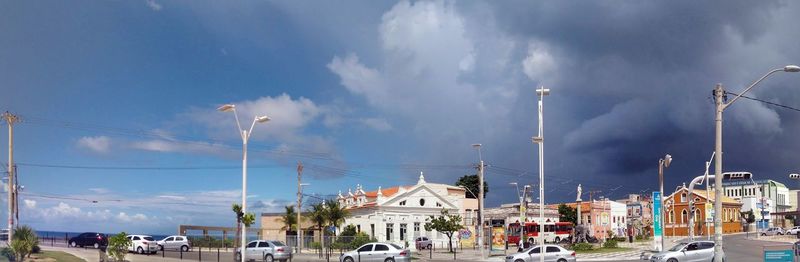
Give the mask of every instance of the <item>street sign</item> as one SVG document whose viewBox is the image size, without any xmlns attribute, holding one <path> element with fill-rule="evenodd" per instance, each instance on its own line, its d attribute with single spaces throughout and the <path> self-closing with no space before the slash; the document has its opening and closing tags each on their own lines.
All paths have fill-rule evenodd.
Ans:
<svg viewBox="0 0 800 262">
<path fill-rule="evenodd" d="M 713 222 L 714 210 L 713 205 L 710 203 L 706 203 L 705 206 L 705 218 L 706 222 Z"/>
<path fill-rule="evenodd" d="M 764 262 L 792 262 L 793 260 L 793 251 L 791 250 L 764 250 Z"/>
<path fill-rule="evenodd" d="M 661 223 L 662 217 L 661 213 L 662 209 L 661 204 L 661 197 L 660 192 L 653 192 L 652 196 L 653 202 L 653 221 L 654 235 L 659 236 L 663 235 L 662 234 L 662 227 Z"/>
</svg>

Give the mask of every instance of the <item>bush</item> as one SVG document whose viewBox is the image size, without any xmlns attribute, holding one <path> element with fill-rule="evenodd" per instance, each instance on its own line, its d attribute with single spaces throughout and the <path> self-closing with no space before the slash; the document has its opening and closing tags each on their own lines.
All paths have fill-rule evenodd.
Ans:
<svg viewBox="0 0 800 262">
<path fill-rule="evenodd" d="M 591 250 L 594 248 L 592 244 L 586 243 L 577 243 L 573 245 L 572 248 L 575 251 L 586 251 Z"/>
<path fill-rule="evenodd" d="M 41 252 L 41 248 L 37 245 L 36 245 L 32 248 L 31 253 L 36 254 L 40 253 Z"/>
<path fill-rule="evenodd" d="M 35 233 L 33 229 L 28 226 L 23 225 L 16 228 L 14 231 L 13 237 L 11 241 L 10 247 L 13 252 L 16 259 L 22 262 L 33 250 L 33 248 L 38 246 L 39 242 L 38 238 Z"/>
<path fill-rule="evenodd" d="M 627 238 L 625 237 L 616 237 L 612 239 L 618 242 L 623 242 L 627 241 Z"/>
<path fill-rule="evenodd" d="M 603 247 L 606 248 L 616 248 L 618 247 L 618 243 L 617 241 L 613 239 L 610 239 L 603 243 Z"/>
<path fill-rule="evenodd" d="M 321 249 L 322 247 L 320 242 L 311 242 L 310 245 L 312 249 Z"/>
<path fill-rule="evenodd" d="M 119 261 L 124 261 L 126 255 L 128 251 L 128 247 L 132 244 L 132 241 L 128 238 L 126 232 L 122 232 L 118 234 L 110 237 L 109 237 L 108 241 L 108 245 L 107 252 L 114 260 Z"/>
</svg>

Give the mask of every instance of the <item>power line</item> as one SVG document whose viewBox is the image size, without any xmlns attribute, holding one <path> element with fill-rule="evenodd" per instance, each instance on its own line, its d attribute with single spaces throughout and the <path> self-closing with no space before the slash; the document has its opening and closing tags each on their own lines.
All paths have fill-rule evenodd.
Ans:
<svg viewBox="0 0 800 262">
<path fill-rule="evenodd" d="M 92 166 L 70 165 L 39 164 L 31 163 L 19 163 L 16 165 L 32 167 L 51 168 L 76 169 L 105 170 L 214 170 L 237 169 L 241 169 L 241 166 L 166 166 L 153 166 L 149 167 L 145 166 L 140 166 L 136 167 L 132 166 Z M 255 165 L 257 166 L 248 166 L 248 168 L 261 169 L 279 168 L 279 165 L 265 165 L 261 166 Z"/>
<path fill-rule="evenodd" d="M 747 99 L 760 102 L 771 105 L 787 109 L 800 112 L 800 109 L 772 102 L 752 97 L 744 96 L 746 95 L 741 95 L 741 97 Z M 734 93 L 730 92 L 726 92 L 726 93 L 738 96 L 739 94 Z"/>
</svg>

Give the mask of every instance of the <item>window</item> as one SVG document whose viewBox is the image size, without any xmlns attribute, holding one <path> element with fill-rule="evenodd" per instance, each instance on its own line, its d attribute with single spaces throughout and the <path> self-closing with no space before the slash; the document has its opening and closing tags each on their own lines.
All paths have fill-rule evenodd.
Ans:
<svg viewBox="0 0 800 262">
<path fill-rule="evenodd" d="M 372 250 L 373 244 L 368 244 L 366 245 L 365 245 L 358 249 L 357 252 L 371 252 Z"/>
<path fill-rule="evenodd" d="M 270 241 L 272 242 L 268 242 L 270 243 L 274 246 L 279 246 L 277 247 L 286 246 L 283 242 L 279 241 Z"/>
<path fill-rule="evenodd" d="M 686 193 L 682 193 L 681 196 L 681 202 L 685 202 L 687 201 L 687 197 Z"/>
<path fill-rule="evenodd" d="M 688 221 L 688 213 L 686 209 L 684 209 L 681 213 L 681 223 L 687 223 Z"/>
<path fill-rule="evenodd" d="M 698 249 L 710 249 L 714 247 L 714 243 L 712 242 L 699 242 Z"/>
<path fill-rule="evenodd" d="M 136 241 L 137 240 L 141 240 L 139 236 L 134 236 L 132 240 Z"/>
<path fill-rule="evenodd" d="M 552 246 L 547 246 L 546 249 L 546 253 L 557 253 L 561 251 L 558 247 Z"/>
<path fill-rule="evenodd" d="M 375 251 L 388 251 L 389 249 L 389 247 L 385 245 L 380 244 L 376 244 L 374 250 Z"/>
<path fill-rule="evenodd" d="M 406 205 L 406 201 L 404 200 L 402 201 L 400 201 L 399 204 L 401 206 L 405 206 Z"/>
<path fill-rule="evenodd" d="M 391 241 L 393 238 L 393 223 L 387 223 L 386 226 L 386 239 L 387 241 Z"/>
<path fill-rule="evenodd" d="M 415 235 L 419 235 L 420 229 L 420 224 L 421 223 L 418 222 L 414 223 L 414 231 Z"/>
<path fill-rule="evenodd" d="M 425 204 L 425 199 L 420 199 L 419 202 L 420 206 L 424 206 Z"/>
<path fill-rule="evenodd" d="M 402 241 L 406 240 L 405 238 L 407 231 L 407 224 L 400 224 L 400 240 Z"/>
<path fill-rule="evenodd" d="M 687 251 L 691 251 L 698 250 L 698 244 L 696 243 L 692 243 L 688 245 L 687 245 L 686 249 Z"/>
<path fill-rule="evenodd" d="M 528 253 L 531 254 L 539 254 L 540 252 L 540 248 L 538 247 L 534 248 Z"/>
<path fill-rule="evenodd" d="M 247 248 L 255 248 L 258 243 L 257 241 L 253 241 L 255 242 L 251 242 L 247 244 Z"/>
<path fill-rule="evenodd" d="M 371 232 L 370 236 L 374 238 L 375 236 L 375 226 L 374 224 L 370 224 L 370 234 Z"/>
<path fill-rule="evenodd" d="M 266 242 L 259 242 L 258 245 L 258 247 L 269 247 L 269 244 Z"/>
<path fill-rule="evenodd" d="M 437 202 L 436 205 L 436 207 L 442 207 L 441 203 Z"/>
<path fill-rule="evenodd" d="M 174 241 L 174 237 L 169 237 L 164 240 L 168 242 L 170 241 Z"/>
<path fill-rule="evenodd" d="M 357 233 L 360 233 L 361 231 L 361 226 L 359 225 L 355 226 L 357 227 Z"/>
</svg>

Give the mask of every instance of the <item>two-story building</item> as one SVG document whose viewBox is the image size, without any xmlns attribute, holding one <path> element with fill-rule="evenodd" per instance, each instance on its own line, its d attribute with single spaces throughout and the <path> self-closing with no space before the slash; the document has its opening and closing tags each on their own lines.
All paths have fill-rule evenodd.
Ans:
<svg viewBox="0 0 800 262">
<path fill-rule="evenodd" d="M 706 190 L 692 190 L 695 192 L 689 193 L 687 187 L 682 186 L 670 195 L 666 197 L 664 201 L 663 212 L 665 215 L 663 232 L 665 236 L 688 236 L 690 223 L 689 218 L 691 211 L 689 201 L 692 197 L 695 210 L 693 222 L 694 231 L 696 236 L 713 235 L 714 231 L 713 223 L 709 223 L 711 216 L 706 216 L 712 212 L 715 199 L 715 195 L 712 190 L 709 198 L 706 194 Z M 723 210 L 722 214 L 723 228 L 723 233 L 734 233 L 742 231 L 740 211 L 742 204 L 732 198 L 722 195 L 722 202 Z M 711 208 L 706 212 L 707 202 Z"/>
</svg>

